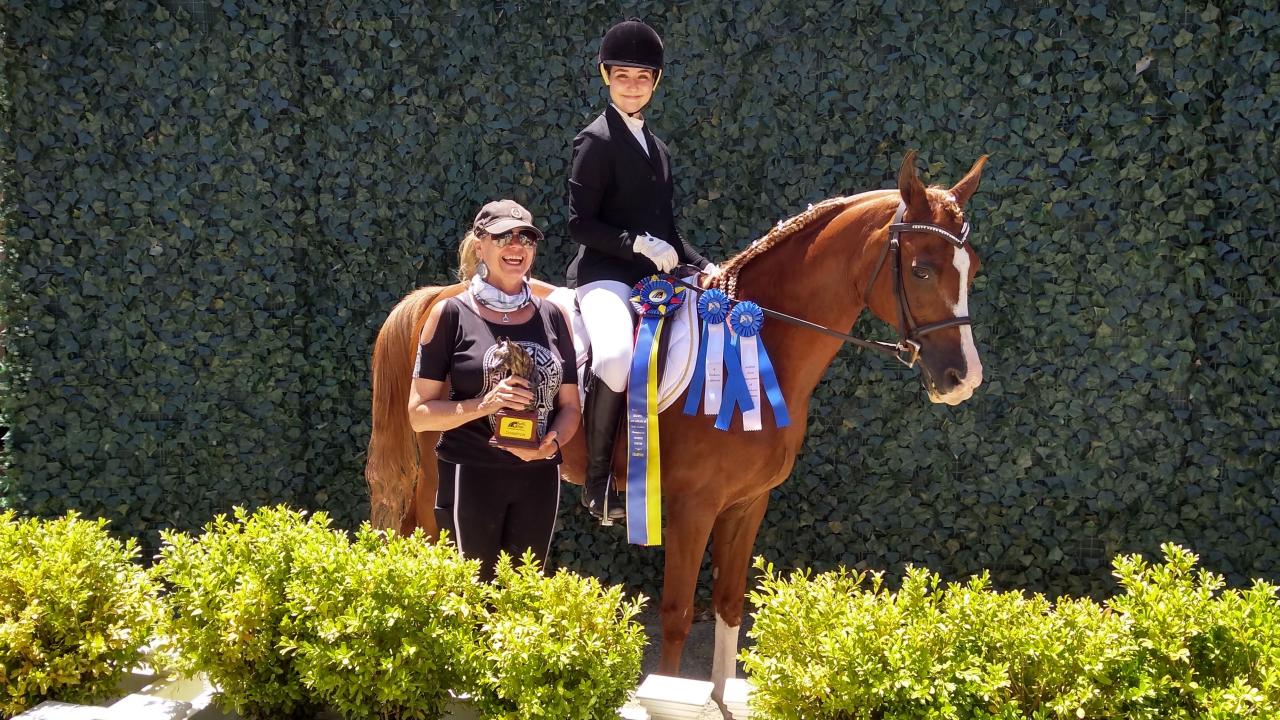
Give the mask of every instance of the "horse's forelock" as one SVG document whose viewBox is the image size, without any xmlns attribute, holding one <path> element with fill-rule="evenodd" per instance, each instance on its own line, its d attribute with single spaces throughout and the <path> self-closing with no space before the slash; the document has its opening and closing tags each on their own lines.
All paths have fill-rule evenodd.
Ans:
<svg viewBox="0 0 1280 720">
<path fill-rule="evenodd" d="M 959 223 L 963 222 L 963 210 L 954 196 L 949 189 L 936 186 L 931 186 L 927 190 L 929 196 L 932 201 L 936 203 L 950 215 L 953 221 Z"/>
</svg>

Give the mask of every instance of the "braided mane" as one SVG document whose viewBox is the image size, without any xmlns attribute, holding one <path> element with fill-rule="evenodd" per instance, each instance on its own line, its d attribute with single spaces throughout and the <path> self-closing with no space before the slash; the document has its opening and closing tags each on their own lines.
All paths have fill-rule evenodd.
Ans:
<svg viewBox="0 0 1280 720">
<path fill-rule="evenodd" d="M 870 193 L 831 198 L 810 206 L 803 212 L 784 221 L 780 221 L 763 237 L 753 242 L 750 246 L 727 261 L 711 285 L 720 288 L 731 298 L 736 298 L 739 272 L 751 261 L 772 249 L 788 238 L 816 222 L 845 209 L 855 201 Z"/>
<path fill-rule="evenodd" d="M 784 221 L 780 221 L 763 237 L 753 242 L 749 247 L 728 260 L 719 274 L 708 286 L 723 289 L 730 298 L 737 299 L 738 276 L 748 263 L 772 249 L 782 242 L 818 221 L 826 219 L 847 208 L 856 202 L 889 192 L 896 192 L 891 188 L 864 192 L 854 195 L 831 198 L 809 206 L 805 211 Z M 925 190 L 931 201 L 940 203 L 956 222 L 963 222 L 963 212 L 952 193 L 943 188 L 932 186 Z"/>
</svg>

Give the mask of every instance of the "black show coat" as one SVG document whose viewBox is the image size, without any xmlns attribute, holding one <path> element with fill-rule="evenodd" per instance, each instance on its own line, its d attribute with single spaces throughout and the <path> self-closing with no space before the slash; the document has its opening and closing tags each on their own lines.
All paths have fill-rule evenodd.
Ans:
<svg viewBox="0 0 1280 720">
<path fill-rule="evenodd" d="M 705 267 L 709 262 L 687 243 L 675 227 L 673 211 L 673 187 L 669 152 L 665 144 L 654 136 L 646 123 L 642 130 L 649 150 L 647 155 L 625 123 L 619 111 L 612 105 L 574 138 L 571 175 L 569 181 L 570 235 L 581 247 L 568 269 L 567 286 L 574 287 L 601 280 L 616 280 L 630 286 L 658 270 L 647 256 L 632 251 L 635 237 L 648 233 L 671 244 L 680 256 L 680 262 Z"/>
</svg>

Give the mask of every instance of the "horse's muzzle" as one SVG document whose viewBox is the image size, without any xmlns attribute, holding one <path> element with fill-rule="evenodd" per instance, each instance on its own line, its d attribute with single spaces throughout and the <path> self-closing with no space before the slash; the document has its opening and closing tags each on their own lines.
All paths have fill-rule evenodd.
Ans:
<svg viewBox="0 0 1280 720">
<path fill-rule="evenodd" d="M 969 399 L 980 385 L 982 381 L 982 369 L 980 365 L 970 372 L 962 363 L 960 367 L 948 366 L 936 374 L 925 365 L 922 369 L 921 380 L 931 401 L 938 404 L 957 405 Z"/>
</svg>

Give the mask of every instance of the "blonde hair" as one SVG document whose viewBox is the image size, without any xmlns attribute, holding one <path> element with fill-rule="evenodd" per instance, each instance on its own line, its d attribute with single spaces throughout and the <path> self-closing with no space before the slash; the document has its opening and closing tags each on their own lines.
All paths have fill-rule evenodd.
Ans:
<svg viewBox="0 0 1280 720">
<path fill-rule="evenodd" d="M 463 282 L 469 282 L 471 278 L 476 272 L 479 262 L 478 243 L 479 239 L 473 230 L 469 230 L 464 237 L 459 247 L 457 275 L 458 279 Z"/>
</svg>

